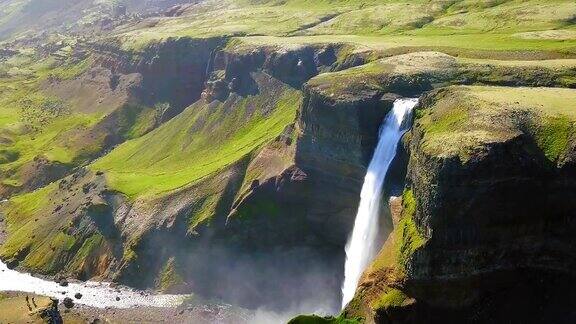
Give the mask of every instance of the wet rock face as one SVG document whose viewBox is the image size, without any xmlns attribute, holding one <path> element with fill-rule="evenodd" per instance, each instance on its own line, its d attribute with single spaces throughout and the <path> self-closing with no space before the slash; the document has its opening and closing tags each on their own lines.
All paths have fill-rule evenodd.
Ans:
<svg viewBox="0 0 576 324">
<path fill-rule="evenodd" d="M 207 69 L 213 50 L 223 42 L 219 39 L 211 39 L 203 41 L 183 40 L 168 41 L 146 51 L 138 65 L 137 70 L 144 76 L 140 96 L 146 98 L 150 102 L 166 102 L 170 104 L 172 110 L 165 116 L 165 120 L 172 118 L 180 112 L 187 106 L 199 99 L 207 77 Z"/>
<path fill-rule="evenodd" d="M 56 299 L 51 299 L 51 305 L 45 308 L 38 311 L 38 315 L 47 323 L 54 324 L 62 324 L 63 320 L 59 311 L 58 307 L 59 301 Z"/>
<path fill-rule="evenodd" d="M 378 139 L 378 130 L 383 119 L 392 106 L 393 98 L 382 100 L 378 91 L 366 96 L 344 101 L 334 101 L 319 94 L 310 89 L 305 89 L 305 96 L 299 115 L 298 125 L 302 133 L 297 140 L 295 158 L 296 163 L 308 176 L 307 185 L 310 189 L 309 200 L 303 195 L 297 199 L 310 202 L 312 206 L 309 212 L 309 218 L 329 220 L 332 230 L 326 233 L 334 243 L 344 245 L 353 222 L 366 169 Z"/>
</svg>

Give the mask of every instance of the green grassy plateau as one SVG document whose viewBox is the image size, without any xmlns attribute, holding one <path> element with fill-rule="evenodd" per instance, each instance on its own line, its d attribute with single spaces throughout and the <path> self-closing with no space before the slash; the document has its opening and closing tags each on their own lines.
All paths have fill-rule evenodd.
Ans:
<svg viewBox="0 0 576 324">
<path fill-rule="evenodd" d="M 494 1 L 490 0 L 476 1 L 447 1 L 441 0 L 423 1 L 388 1 L 316 1 L 312 3 L 305 1 L 231 1 L 232 7 L 221 6 L 195 11 L 191 10 L 189 15 L 159 21 L 149 28 L 134 28 L 118 35 L 123 45 L 129 48 L 139 48 L 155 40 L 171 37 L 210 37 L 222 35 L 242 36 L 242 40 L 250 43 L 286 45 L 296 43 L 327 42 L 338 42 L 354 44 L 359 50 L 367 49 L 390 52 L 408 47 L 424 47 L 430 49 L 442 49 L 470 56 L 494 56 L 509 52 L 519 51 L 534 55 L 542 54 L 562 56 L 572 56 L 576 54 L 576 34 L 573 21 L 576 11 L 576 4 L 566 0 Z"/>
<path fill-rule="evenodd" d="M 513 138 L 523 132 L 527 132 L 535 138 L 537 144 L 551 162 L 558 163 L 569 148 L 569 143 L 575 132 L 576 114 L 574 103 L 576 99 L 576 90 L 556 88 L 514 88 L 492 87 L 456 87 L 447 89 L 435 103 L 433 109 L 421 111 L 422 117 L 416 121 L 424 128 L 424 150 L 432 154 L 442 156 L 458 155 L 464 160 L 484 145 Z M 525 112 L 530 122 L 521 119 L 520 112 Z"/>
</svg>

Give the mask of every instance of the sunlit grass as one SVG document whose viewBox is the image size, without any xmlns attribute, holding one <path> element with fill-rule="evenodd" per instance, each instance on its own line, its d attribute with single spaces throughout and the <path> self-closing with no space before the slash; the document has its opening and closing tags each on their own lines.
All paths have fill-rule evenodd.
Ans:
<svg viewBox="0 0 576 324">
<path fill-rule="evenodd" d="M 94 164 L 92 169 L 105 171 L 111 187 L 131 197 L 146 195 L 153 195 L 173 190 L 196 182 L 234 163 L 280 134 L 286 126 L 294 120 L 300 97 L 299 92 L 295 90 L 284 90 L 273 103 L 261 96 L 257 96 L 237 99 L 231 110 L 228 104 L 208 104 L 199 102 L 189 107 L 179 116 L 148 134 L 137 139 L 126 142 Z"/>
</svg>

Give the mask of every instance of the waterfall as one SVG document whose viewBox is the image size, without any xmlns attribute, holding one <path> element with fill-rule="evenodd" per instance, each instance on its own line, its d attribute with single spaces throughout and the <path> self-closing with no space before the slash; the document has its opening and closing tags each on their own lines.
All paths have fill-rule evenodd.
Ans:
<svg viewBox="0 0 576 324">
<path fill-rule="evenodd" d="M 393 108 L 386 117 L 379 131 L 379 141 L 366 175 L 362 189 L 360 204 L 358 209 L 352 234 L 349 239 L 346 248 L 345 278 L 342 288 L 343 300 L 342 304 L 343 309 L 353 297 L 359 280 L 363 272 L 378 251 L 377 240 L 378 236 L 380 204 L 385 177 L 396 153 L 398 144 L 402 136 L 410 127 L 412 109 L 417 105 L 419 99 L 399 99 L 394 102 Z"/>
</svg>

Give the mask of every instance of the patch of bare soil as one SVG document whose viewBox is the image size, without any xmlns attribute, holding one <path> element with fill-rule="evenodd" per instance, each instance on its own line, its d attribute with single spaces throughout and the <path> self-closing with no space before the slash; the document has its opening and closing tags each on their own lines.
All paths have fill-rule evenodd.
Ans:
<svg viewBox="0 0 576 324">
<path fill-rule="evenodd" d="M 7 236 L 6 227 L 6 222 L 4 214 L 1 211 L 0 214 L 0 245 L 2 245 L 5 241 Z"/>
</svg>

